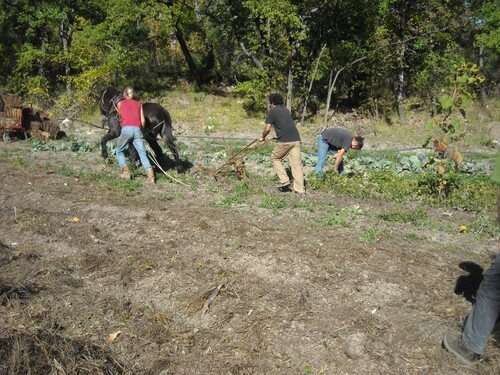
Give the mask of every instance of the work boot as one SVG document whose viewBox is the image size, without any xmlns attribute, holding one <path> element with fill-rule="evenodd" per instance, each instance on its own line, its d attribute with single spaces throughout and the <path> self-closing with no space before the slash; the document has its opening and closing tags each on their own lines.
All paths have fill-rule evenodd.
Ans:
<svg viewBox="0 0 500 375">
<path fill-rule="evenodd" d="M 477 359 L 478 359 L 479 355 L 468 349 L 464 344 L 461 338 L 449 333 L 444 335 L 443 343 L 444 347 L 451 353 L 455 355 L 458 361 L 462 364 L 470 368 Z"/>
<path fill-rule="evenodd" d="M 279 189 L 288 187 L 290 184 L 289 180 L 288 182 L 280 183 L 275 186 Z"/>
<path fill-rule="evenodd" d="M 154 172 L 152 168 L 150 168 L 146 170 L 147 180 L 150 183 L 155 184 L 155 176 Z"/>
<path fill-rule="evenodd" d="M 125 180 L 129 180 L 131 179 L 131 175 L 128 166 L 123 166 L 125 167 L 121 167 L 121 173 L 120 178 Z"/>
</svg>

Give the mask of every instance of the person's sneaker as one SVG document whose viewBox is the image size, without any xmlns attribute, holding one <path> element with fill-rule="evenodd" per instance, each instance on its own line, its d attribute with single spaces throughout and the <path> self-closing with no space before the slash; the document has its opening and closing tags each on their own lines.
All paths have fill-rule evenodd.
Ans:
<svg viewBox="0 0 500 375">
<path fill-rule="evenodd" d="M 288 187 L 290 184 L 290 182 L 286 182 L 284 183 L 280 183 L 275 186 L 279 189 L 280 189 Z"/>
<path fill-rule="evenodd" d="M 470 368 L 479 357 L 479 355 L 473 352 L 466 347 L 463 343 L 461 338 L 453 334 L 448 333 L 444 335 L 443 343 L 444 347 L 451 353 L 455 355 L 458 361 L 462 364 Z"/>
</svg>

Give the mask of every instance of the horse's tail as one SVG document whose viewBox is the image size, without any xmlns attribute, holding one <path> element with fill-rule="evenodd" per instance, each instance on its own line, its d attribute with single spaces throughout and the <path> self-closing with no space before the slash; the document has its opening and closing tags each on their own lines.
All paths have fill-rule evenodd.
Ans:
<svg viewBox="0 0 500 375">
<path fill-rule="evenodd" d="M 161 136 L 165 141 L 165 147 L 171 148 L 174 144 L 174 140 L 172 126 L 172 121 L 169 112 L 165 109 L 163 107 L 161 113 L 163 125 L 161 131 Z"/>
<path fill-rule="evenodd" d="M 169 112 L 164 108 L 161 109 L 162 116 L 163 126 L 161 130 L 161 135 L 163 139 L 164 137 L 165 142 L 165 146 L 171 151 L 174 157 L 178 172 L 182 167 L 178 149 L 174 143 L 174 139 L 172 125 L 172 121 Z"/>
</svg>

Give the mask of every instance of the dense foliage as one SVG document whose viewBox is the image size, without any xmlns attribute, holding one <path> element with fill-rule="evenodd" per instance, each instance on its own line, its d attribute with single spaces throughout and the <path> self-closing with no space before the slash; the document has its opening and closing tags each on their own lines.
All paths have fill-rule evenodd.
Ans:
<svg viewBox="0 0 500 375">
<path fill-rule="evenodd" d="M 500 8 L 496 0 L 465 1 L 411 0 L 348 1 L 302 0 L 111 0 L 104 2 L 93 0 L 60 1 L 44 0 L 35 3 L 29 0 L 3 0 L 0 15 L 0 54 L 0 90 L 22 95 L 39 104 L 49 106 L 64 92 L 83 103 L 103 86 L 132 84 L 144 91 L 152 92 L 166 88 L 179 80 L 187 80 L 199 86 L 217 84 L 234 86 L 245 99 L 244 105 L 249 110 L 261 110 L 266 93 L 275 90 L 286 93 L 288 106 L 298 113 L 311 114 L 326 103 L 326 109 L 346 103 L 377 115 L 396 109 L 404 123 L 404 105 L 411 96 L 427 106 L 436 105 L 442 93 L 453 89 L 449 78 L 456 76 L 464 66 L 477 67 L 477 85 L 472 95 L 492 96 L 499 77 L 500 23 Z"/>
</svg>

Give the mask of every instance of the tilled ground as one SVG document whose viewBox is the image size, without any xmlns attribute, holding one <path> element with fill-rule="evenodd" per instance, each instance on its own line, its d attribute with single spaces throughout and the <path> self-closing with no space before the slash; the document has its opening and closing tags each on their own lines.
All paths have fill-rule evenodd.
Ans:
<svg viewBox="0 0 500 375">
<path fill-rule="evenodd" d="M 445 229 L 458 228 L 475 217 L 471 212 L 429 209 L 429 216 L 440 226 L 423 228 L 380 220 L 381 213 L 414 208 L 419 202 L 396 203 L 350 199 L 341 195 L 310 191 L 304 199 L 275 191 L 273 185 L 254 186 L 259 193 L 234 206 L 220 203 L 235 190 L 236 181 L 198 178 L 194 189 L 162 179 L 157 184 L 132 192 L 112 187 L 88 171 L 104 176 L 117 176 L 117 166 L 103 166 L 98 154 L 78 154 L 67 152 L 47 152 L 29 156 L 26 145 L 20 142 L 9 144 L 1 143 L 0 178 L 2 189 L 0 196 L 0 374 L 330 374 L 499 374 L 500 354 L 493 338 L 482 360 L 471 369 L 463 368 L 440 345 L 445 331 L 458 332 L 471 304 L 454 291 L 458 278 L 469 274 L 458 267 L 465 260 L 486 268 L 497 251 L 494 239 Z M 330 212 L 355 212 L 344 225 L 326 225 L 322 218 Z M 281 207 L 269 208 L 261 202 L 269 197 L 285 202 Z M 139 182 L 145 178 L 138 172 Z"/>
</svg>

